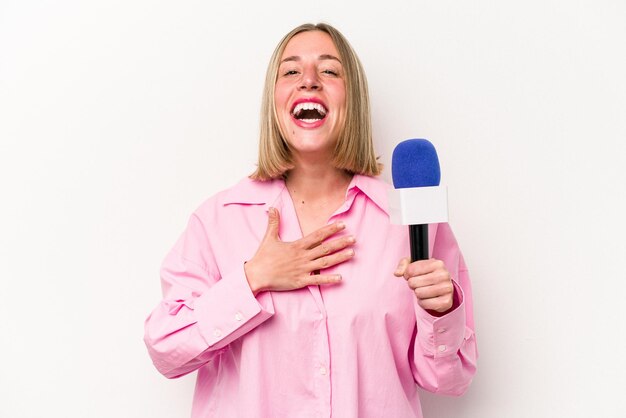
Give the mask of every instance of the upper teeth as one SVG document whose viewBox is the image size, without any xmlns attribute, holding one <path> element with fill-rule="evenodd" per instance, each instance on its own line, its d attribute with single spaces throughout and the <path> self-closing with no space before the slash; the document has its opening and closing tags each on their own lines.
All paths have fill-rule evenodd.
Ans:
<svg viewBox="0 0 626 418">
<path fill-rule="evenodd" d="M 326 109 L 321 104 L 313 102 L 304 102 L 298 104 L 294 107 L 293 112 L 294 115 L 298 115 L 302 110 L 311 110 L 316 109 L 323 117 L 326 113 Z"/>
</svg>

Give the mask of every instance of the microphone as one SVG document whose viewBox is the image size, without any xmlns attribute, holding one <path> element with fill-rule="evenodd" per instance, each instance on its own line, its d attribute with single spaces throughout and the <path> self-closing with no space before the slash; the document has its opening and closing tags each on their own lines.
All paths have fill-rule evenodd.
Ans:
<svg viewBox="0 0 626 418">
<path fill-rule="evenodd" d="M 439 162 L 436 151 L 432 143 L 425 139 L 408 139 L 398 144 L 394 150 L 392 157 L 392 174 L 394 189 L 389 191 L 389 201 L 390 219 L 393 224 L 409 225 L 409 231 L 411 254 L 411 261 L 429 259 L 428 223 L 435 223 L 448 222 L 447 190 L 445 186 L 439 186 L 440 180 L 440 171 Z"/>
</svg>

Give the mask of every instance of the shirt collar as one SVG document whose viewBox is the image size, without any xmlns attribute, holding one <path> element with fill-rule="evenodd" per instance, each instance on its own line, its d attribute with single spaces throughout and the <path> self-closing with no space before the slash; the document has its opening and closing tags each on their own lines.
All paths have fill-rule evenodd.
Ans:
<svg viewBox="0 0 626 418">
<path fill-rule="evenodd" d="M 388 199 L 387 195 L 390 185 L 379 178 L 355 174 L 348 188 L 348 195 L 353 189 L 358 189 L 363 193 L 382 210 L 387 214 L 389 214 L 388 207 Z"/>
<path fill-rule="evenodd" d="M 277 201 L 285 186 L 284 179 L 277 179 L 266 181 L 259 181 L 245 178 L 230 189 L 226 190 L 221 197 L 220 202 L 223 205 L 236 204 L 251 204 L 271 206 Z M 390 187 L 388 184 L 378 178 L 355 174 L 350 183 L 347 190 L 347 198 L 353 193 L 359 191 L 363 193 L 374 203 L 388 215 L 388 206 L 387 191 Z"/>
<path fill-rule="evenodd" d="M 238 204 L 248 204 L 267 205 L 275 202 L 285 187 L 285 182 L 281 179 L 275 179 L 267 181 L 258 181 L 246 177 L 233 187 L 225 191 L 220 198 L 221 205 Z"/>
</svg>

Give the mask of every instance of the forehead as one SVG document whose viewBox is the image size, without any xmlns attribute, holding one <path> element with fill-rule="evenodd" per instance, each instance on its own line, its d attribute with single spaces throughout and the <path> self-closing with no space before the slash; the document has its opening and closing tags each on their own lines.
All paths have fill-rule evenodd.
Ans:
<svg viewBox="0 0 626 418">
<path fill-rule="evenodd" d="M 312 57 L 316 58 L 323 55 L 330 55 L 339 58 L 339 54 L 336 47 L 333 42 L 331 37 L 327 33 L 317 30 L 313 31 L 308 31 L 299 33 L 289 40 L 281 57 L 281 61 L 290 57 Z"/>
</svg>

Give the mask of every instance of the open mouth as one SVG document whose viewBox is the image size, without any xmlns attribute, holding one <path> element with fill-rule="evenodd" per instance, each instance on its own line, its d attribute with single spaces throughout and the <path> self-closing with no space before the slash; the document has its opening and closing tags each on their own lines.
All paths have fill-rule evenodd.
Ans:
<svg viewBox="0 0 626 418">
<path fill-rule="evenodd" d="M 295 105 L 291 112 L 294 118 L 298 120 L 302 121 L 306 123 L 314 123 L 324 119 L 327 113 L 327 110 L 322 104 L 314 102 L 302 102 Z"/>
</svg>

